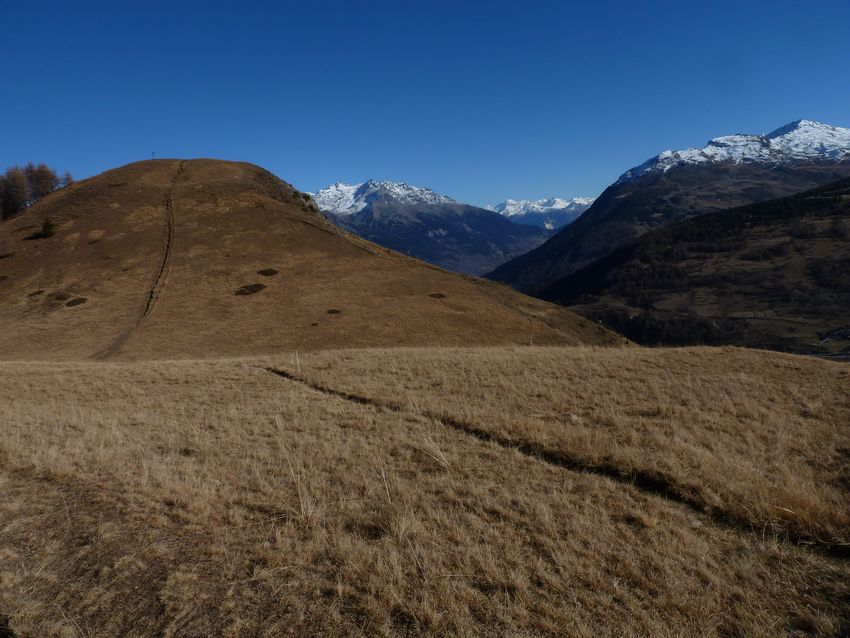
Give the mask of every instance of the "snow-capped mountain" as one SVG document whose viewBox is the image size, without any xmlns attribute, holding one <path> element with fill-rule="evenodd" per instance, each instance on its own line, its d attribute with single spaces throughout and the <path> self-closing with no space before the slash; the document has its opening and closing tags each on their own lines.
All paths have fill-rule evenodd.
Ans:
<svg viewBox="0 0 850 638">
<path fill-rule="evenodd" d="M 359 184 L 336 183 L 315 193 L 312 197 L 331 223 L 381 245 L 448 269 L 469 274 L 480 275 L 513 257 L 536 247 L 551 234 L 542 226 L 514 223 L 516 218 L 508 218 L 496 212 L 460 203 L 433 190 L 398 182 L 370 180 Z"/>
<path fill-rule="evenodd" d="M 850 129 L 799 119 L 766 135 L 733 135 L 716 138 L 702 148 L 663 152 L 625 173 L 602 193 L 579 219 L 565 227 L 539 247 L 498 267 L 488 277 L 528 291 L 539 291 L 603 258 L 647 232 L 697 216 L 792 195 L 850 177 Z"/>
<path fill-rule="evenodd" d="M 339 215 L 350 215 L 361 211 L 374 202 L 392 202 L 404 204 L 426 204 L 433 205 L 457 203 L 454 199 L 437 193 L 430 189 L 413 186 L 400 182 L 369 180 L 358 184 L 335 183 L 312 194 L 313 198 L 321 210 Z"/>
<path fill-rule="evenodd" d="M 498 204 L 485 206 L 486 209 L 511 217 L 530 213 L 545 214 L 553 211 L 582 212 L 588 208 L 593 202 L 594 198 L 579 197 L 570 199 L 554 198 L 531 200 L 520 200 L 508 199 Z"/>
<path fill-rule="evenodd" d="M 592 205 L 594 198 L 578 197 L 570 199 L 556 198 L 533 200 L 520 200 L 508 199 L 498 204 L 484 207 L 488 210 L 497 212 L 517 223 L 539 226 L 548 230 L 554 230 L 575 221 L 580 215 Z"/>
<path fill-rule="evenodd" d="M 832 126 L 814 121 L 801 119 L 781 127 L 766 135 L 738 134 L 719 137 L 711 140 L 702 148 L 690 148 L 676 151 L 667 150 L 624 173 L 616 183 L 625 183 L 649 172 L 665 172 L 676 166 L 688 164 L 702 164 L 728 162 L 735 163 L 783 164 L 798 161 L 822 161 L 829 160 L 840 161 L 850 158 L 850 129 Z"/>
</svg>

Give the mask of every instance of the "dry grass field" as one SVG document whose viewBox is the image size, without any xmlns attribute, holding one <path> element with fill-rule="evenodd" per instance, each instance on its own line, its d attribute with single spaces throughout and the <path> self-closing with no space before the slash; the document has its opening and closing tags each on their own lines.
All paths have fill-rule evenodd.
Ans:
<svg viewBox="0 0 850 638">
<path fill-rule="evenodd" d="M 848 368 L 841 364 L 733 349 L 673 349 L 517 348 L 332 351 L 261 359 L 174 362 L 0 363 L 0 611 L 16 636 L 167 636 L 392 635 L 710 636 L 843 635 L 850 629 L 850 563 L 840 544 L 848 539 Z"/>
<path fill-rule="evenodd" d="M 550 458 L 552 462 L 642 483 L 649 489 L 663 492 L 731 523 L 786 535 L 850 557 L 850 366 L 807 358 L 730 348 L 648 349 L 577 348 L 569 349 L 519 349 L 346 351 L 309 354 L 280 361 L 278 367 L 315 384 L 416 413 L 452 421 L 456 427 Z"/>
</svg>

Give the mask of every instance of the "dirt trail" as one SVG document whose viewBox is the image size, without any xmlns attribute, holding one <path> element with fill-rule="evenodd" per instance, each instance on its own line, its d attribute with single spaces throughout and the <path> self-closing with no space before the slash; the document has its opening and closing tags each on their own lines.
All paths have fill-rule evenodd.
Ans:
<svg viewBox="0 0 850 638">
<path fill-rule="evenodd" d="M 185 162 L 180 162 L 164 197 L 164 204 L 166 223 L 166 240 L 159 268 L 148 294 L 143 311 L 134 324 L 128 329 L 122 333 L 106 348 L 95 354 L 93 358 L 100 360 L 107 358 L 116 352 L 136 329 L 140 326 L 152 310 L 164 287 L 166 276 L 166 270 L 171 256 L 174 237 L 174 210 L 173 193 L 176 187 L 178 179 L 185 169 Z"/>
<path fill-rule="evenodd" d="M 638 469 L 624 469 L 608 463 L 593 464 L 584 459 L 559 451 L 548 450 L 541 446 L 504 437 L 453 417 L 424 410 L 418 410 L 417 414 L 484 442 L 492 443 L 544 462 L 576 472 L 605 477 L 633 487 L 645 493 L 683 505 L 697 513 L 706 517 L 712 522 L 740 532 L 751 533 L 755 530 L 751 522 L 734 517 L 724 510 L 708 506 L 696 495 L 688 492 L 672 478 L 661 473 Z M 280 377 L 303 385 L 315 391 L 361 405 L 371 406 L 377 409 L 406 413 L 410 411 L 398 403 L 386 402 L 328 387 L 277 368 L 267 367 L 267 371 Z M 798 535 L 787 530 L 777 530 L 777 535 L 790 543 L 815 550 L 823 555 L 844 560 L 850 559 L 850 545 L 831 542 L 827 540 Z"/>
</svg>

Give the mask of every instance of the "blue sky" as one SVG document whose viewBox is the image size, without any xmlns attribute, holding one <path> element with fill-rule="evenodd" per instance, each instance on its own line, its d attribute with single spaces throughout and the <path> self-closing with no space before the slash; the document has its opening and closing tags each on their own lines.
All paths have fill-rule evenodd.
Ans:
<svg viewBox="0 0 850 638">
<path fill-rule="evenodd" d="M 81 178 L 127 162 L 152 157 L 212 157 L 250 161 L 262 165 L 303 190 L 313 190 L 334 181 L 393 179 L 431 187 L 465 202 L 484 204 L 505 199 L 598 194 L 622 172 L 664 149 L 701 145 L 712 136 L 738 132 L 765 132 L 801 117 L 850 127 L 850 2 L 836 1 L 581 2 L 279 2 L 68 2 L 38 2 L 38 14 L 21 1 L 4 5 L 0 55 L 5 77 L 0 89 L 0 115 L 5 124 L 0 147 L 0 166 L 41 160 Z"/>
</svg>

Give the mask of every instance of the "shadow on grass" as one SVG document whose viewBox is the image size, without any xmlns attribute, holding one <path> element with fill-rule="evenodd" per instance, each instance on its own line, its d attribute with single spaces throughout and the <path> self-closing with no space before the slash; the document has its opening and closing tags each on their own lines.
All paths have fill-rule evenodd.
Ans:
<svg viewBox="0 0 850 638">
<path fill-rule="evenodd" d="M 16 635 L 9 625 L 9 620 L 7 616 L 0 615 L 0 638 L 17 638 Z"/>
</svg>

